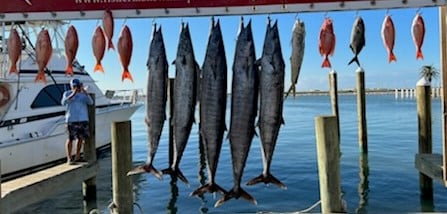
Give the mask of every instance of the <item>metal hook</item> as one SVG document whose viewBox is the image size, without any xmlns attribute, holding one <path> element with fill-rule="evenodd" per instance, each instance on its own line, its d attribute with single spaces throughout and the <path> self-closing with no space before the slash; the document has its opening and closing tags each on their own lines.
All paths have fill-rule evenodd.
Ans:
<svg viewBox="0 0 447 214">
<path fill-rule="evenodd" d="M 418 9 L 417 7 L 416 14 L 420 14 L 421 12 L 420 13 L 421 9 L 420 6 Z"/>
<path fill-rule="evenodd" d="M 100 26 L 99 25 L 100 20 L 98 19 L 96 23 L 96 26 Z"/>
<path fill-rule="evenodd" d="M 328 13 L 329 12 L 325 11 L 324 16 L 324 18 L 328 18 Z"/>
<path fill-rule="evenodd" d="M 296 13 L 295 18 L 295 20 L 299 19 L 298 15 L 300 14 L 298 13 Z"/>
<path fill-rule="evenodd" d="M 356 18 L 360 17 L 359 16 L 359 10 L 356 10 L 355 15 Z"/>
</svg>

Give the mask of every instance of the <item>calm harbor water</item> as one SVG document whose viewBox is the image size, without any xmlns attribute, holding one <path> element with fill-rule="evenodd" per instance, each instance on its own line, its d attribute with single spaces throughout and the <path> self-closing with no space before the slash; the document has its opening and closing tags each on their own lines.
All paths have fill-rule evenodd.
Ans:
<svg viewBox="0 0 447 214">
<path fill-rule="evenodd" d="M 396 99 L 393 95 L 368 95 L 366 101 L 369 154 L 367 158 L 361 156 L 358 149 L 357 130 L 357 114 L 356 97 L 351 95 L 339 96 L 339 104 L 341 131 L 341 176 L 343 199 L 347 201 L 348 213 L 397 213 L 429 211 L 447 212 L 447 189 L 434 181 L 434 201 L 422 201 L 419 196 L 418 173 L 414 166 L 414 157 L 417 151 L 417 120 L 415 99 L 405 98 Z M 286 100 L 284 108 L 285 125 L 281 129 L 272 165 L 272 173 L 287 185 L 288 189 L 283 190 L 271 185 L 243 186 L 243 188 L 256 198 L 258 205 L 253 205 L 242 199 L 229 201 L 217 208 L 212 207 L 221 196 L 207 194 L 202 198 L 192 197 L 188 195 L 203 182 L 207 174 L 200 160 L 197 125 L 193 129 L 180 166 L 190 183 L 190 187 L 180 182 L 173 182 L 168 175 L 161 182 L 149 174 L 134 176 L 134 184 L 135 202 L 140 206 L 143 213 L 252 213 L 264 211 L 281 212 L 291 212 L 306 209 L 319 200 L 319 191 L 314 122 L 315 116 L 331 114 L 330 100 L 328 96 L 301 96 Z M 18 213 L 83 213 L 81 185 L 68 188 L 60 194 L 19 211 Z M 112 193 L 110 152 L 100 155 L 100 170 L 97 183 L 99 209 L 104 213 L 108 213 L 107 205 L 111 202 Z M 135 165 L 143 163 L 146 159 L 146 128 L 144 122 L 144 108 L 140 108 L 132 118 L 133 159 Z M 224 141 L 215 182 L 228 190 L 232 185 L 232 166 L 228 140 Z M 255 138 L 249 154 L 243 178 L 244 183 L 262 172 L 262 167 L 259 138 Z M 441 153 L 441 105 L 439 99 L 434 99 L 432 105 L 433 153 Z M 168 166 L 168 128 L 166 124 L 155 161 L 154 166 L 161 170 Z M 140 209 L 135 206 L 135 213 L 140 213 Z M 321 211 L 318 206 L 313 212 Z"/>
</svg>

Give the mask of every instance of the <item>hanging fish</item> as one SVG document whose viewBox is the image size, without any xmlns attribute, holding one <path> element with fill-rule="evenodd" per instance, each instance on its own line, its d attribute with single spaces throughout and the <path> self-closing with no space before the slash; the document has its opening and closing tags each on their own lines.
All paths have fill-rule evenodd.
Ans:
<svg viewBox="0 0 447 214">
<path fill-rule="evenodd" d="M 412 30 L 411 28 L 414 43 L 416 48 L 416 59 L 423 59 L 422 48 L 421 50 L 424 41 L 425 31 L 425 26 L 424 21 L 421 15 L 418 13 L 414 18 L 412 24 Z"/>
<path fill-rule="evenodd" d="M 112 39 L 114 31 L 114 20 L 112 14 L 113 13 L 109 10 L 106 10 L 105 12 L 102 20 L 103 24 L 104 32 L 107 38 L 108 42 L 108 50 L 111 49 L 115 49 L 113 44 Z"/>
<path fill-rule="evenodd" d="M 123 82 L 126 78 L 127 79 L 131 80 L 133 83 L 133 79 L 128 69 L 130 62 L 132 54 L 133 47 L 133 43 L 131 33 L 127 25 L 125 25 L 122 30 L 118 42 L 118 52 L 120 57 L 121 63 L 123 67 L 122 80 Z"/>
<path fill-rule="evenodd" d="M 290 59 L 291 61 L 291 85 L 285 96 L 286 97 L 288 96 L 291 91 L 295 89 L 298 79 L 303 59 L 304 55 L 305 43 L 305 33 L 306 35 L 304 22 L 300 21 L 302 20 L 297 19 L 295 22 L 293 29 L 291 42 L 292 44 L 292 51 Z"/>
<path fill-rule="evenodd" d="M 360 16 L 355 21 L 353 27 L 351 35 L 351 38 L 350 47 L 355 56 L 349 61 L 348 65 L 352 63 L 352 62 L 356 62 L 359 67 L 360 67 L 360 63 L 358 59 L 358 55 L 361 51 L 362 49 L 365 45 L 365 28 L 363 20 Z"/>
<path fill-rule="evenodd" d="M 64 42 L 65 48 L 65 52 L 67 63 L 65 75 L 73 75 L 73 62 L 76 56 L 78 48 L 79 42 L 77 32 L 73 25 L 72 25 L 68 28 L 67 33 Z"/>
<path fill-rule="evenodd" d="M 331 64 L 328 57 L 329 55 L 333 55 L 335 49 L 336 39 L 333 28 L 333 23 L 331 19 L 329 18 L 325 18 L 320 31 L 319 46 L 319 51 L 322 57 L 323 56 L 324 56 L 324 60 L 322 64 L 322 67 L 326 67 L 331 68 Z"/>
<path fill-rule="evenodd" d="M 22 49 L 22 43 L 18 33 L 14 27 L 10 32 L 10 36 L 9 37 L 7 46 L 8 50 L 8 54 L 10 62 L 10 68 L 9 72 L 10 74 L 14 73 L 18 74 L 19 72 L 17 68 L 17 63 L 21 55 Z"/>
<path fill-rule="evenodd" d="M 387 15 L 386 14 L 382 27 L 382 31 L 381 33 L 384 44 L 389 56 L 389 61 L 390 63 L 393 61 L 397 61 L 397 60 L 393 52 L 394 45 L 395 41 L 395 29 L 391 16 Z"/>
<path fill-rule="evenodd" d="M 93 36 L 92 43 L 92 44 L 94 55 L 96 59 L 96 64 L 94 68 L 94 72 L 99 71 L 104 73 L 104 70 L 102 65 L 101 62 L 104 56 L 106 43 L 105 42 L 105 37 L 102 28 L 99 26 L 97 26 L 95 32 Z"/>
<path fill-rule="evenodd" d="M 52 46 L 50 37 L 48 32 L 46 29 L 42 29 L 38 35 L 36 43 L 35 51 L 36 53 L 36 60 L 38 67 L 38 71 L 37 75 L 35 79 L 35 82 L 42 82 L 46 83 L 45 70 L 46 67 L 51 57 L 53 49 Z"/>
</svg>

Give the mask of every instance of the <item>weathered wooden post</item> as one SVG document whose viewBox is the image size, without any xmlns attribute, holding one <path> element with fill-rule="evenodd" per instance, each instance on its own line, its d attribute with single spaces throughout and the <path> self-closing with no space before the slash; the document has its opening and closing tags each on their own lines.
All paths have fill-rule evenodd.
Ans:
<svg viewBox="0 0 447 214">
<path fill-rule="evenodd" d="M 112 209 L 112 213 L 117 214 L 127 214 L 133 213 L 133 204 L 132 177 L 126 175 L 129 170 L 130 172 L 132 165 L 131 121 L 125 121 L 121 122 L 112 122 L 112 151 L 112 178 L 113 200 L 114 205 Z"/>
<path fill-rule="evenodd" d="M 358 136 L 360 151 L 364 153 L 368 153 L 367 132 L 366 114 L 365 93 L 365 85 L 364 70 L 360 67 L 356 70 L 357 76 L 357 102 L 358 124 Z"/>
<path fill-rule="evenodd" d="M 169 91 L 169 167 L 171 167 L 173 163 L 174 147 L 174 127 L 173 123 L 174 113 L 174 90 L 175 78 L 170 78 L 169 81 L 168 85 Z"/>
<path fill-rule="evenodd" d="M 337 120 L 338 130 L 337 129 L 339 139 L 340 141 L 340 126 L 338 102 L 338 93 L 337 76 L 337 72 L 336 74 L 335 70 L 331 70 L 331 71 L 329 74 L 329 78 L 330 90 L 329 90 L 331 102 L 332 110 L 333 115 L 335 115 Z"/>
<path fill-rule="evenodd" d="M 88 105 L 89 125 L 90 134 L 89 138 L 85 139 L 84 152 L 84 158 L 88 163 L 89 167 L 96 166 L 97 157 L 96 156 L 96 115 L 95 94 L 90 92 L 89 94 L 93 101 L 93 105 Z M 97 209 L 96 200 L 96 176 L 88 179 L 83 182 L 84 209 L 84 213 L 89 213 L 93 209 Z"/>
<path fill-rule="evenodd" d="M 430 82 L 424 78 L 418 81 L 416 88 L 417 96 L 417 106 L 418 128 L 418 137 L 419 153 L 425 153 L 432 154 L 432 142 L 431 119 L 431 91 Z M 433 182 L 431 178 L 423 173 L 419 173 L 419 179 L 420 185 L 421 197 L 426 198 L 433 198 Z"/>
<path fill-rule="evenodd" d="M 335 116 L 318 116 L 315 120 L 316 139 L 318 163 L 319 181 L 320 189 L 321 207 L 322 213 L 332 213 L 343 212 L 345 211 L 342 204 L 341 193 L 340 170 L 340 145 L 337 131 L 338 129 L 337 124 L 337 120 Z"/>
</svg>

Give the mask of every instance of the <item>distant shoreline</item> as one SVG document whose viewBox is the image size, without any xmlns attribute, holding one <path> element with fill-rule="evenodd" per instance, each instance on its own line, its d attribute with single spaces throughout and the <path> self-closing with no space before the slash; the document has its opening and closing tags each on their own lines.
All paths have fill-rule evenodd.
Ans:
<svg viewBox="0 0 447 214">
<path fill-rule="evenodd" d="M 323 95 L 329 95 L 329 91 L 319 90 L 312 90 L 310 91 L 297 91 L 295 94 L 299 96 L 304 96 Z M 387 89 L 383 88 L 385 89 L 365 89 L 365 93 L 368 94 L 393 94 L 395 93 L 395 89 Z M 357 93 L 356 89 L 341 89 L 343 90 L 338 90 L 338 94 L 341 95 L 353 95 Z M 292 92 L 289 96 L 293 96 Z"/>
</svg>

